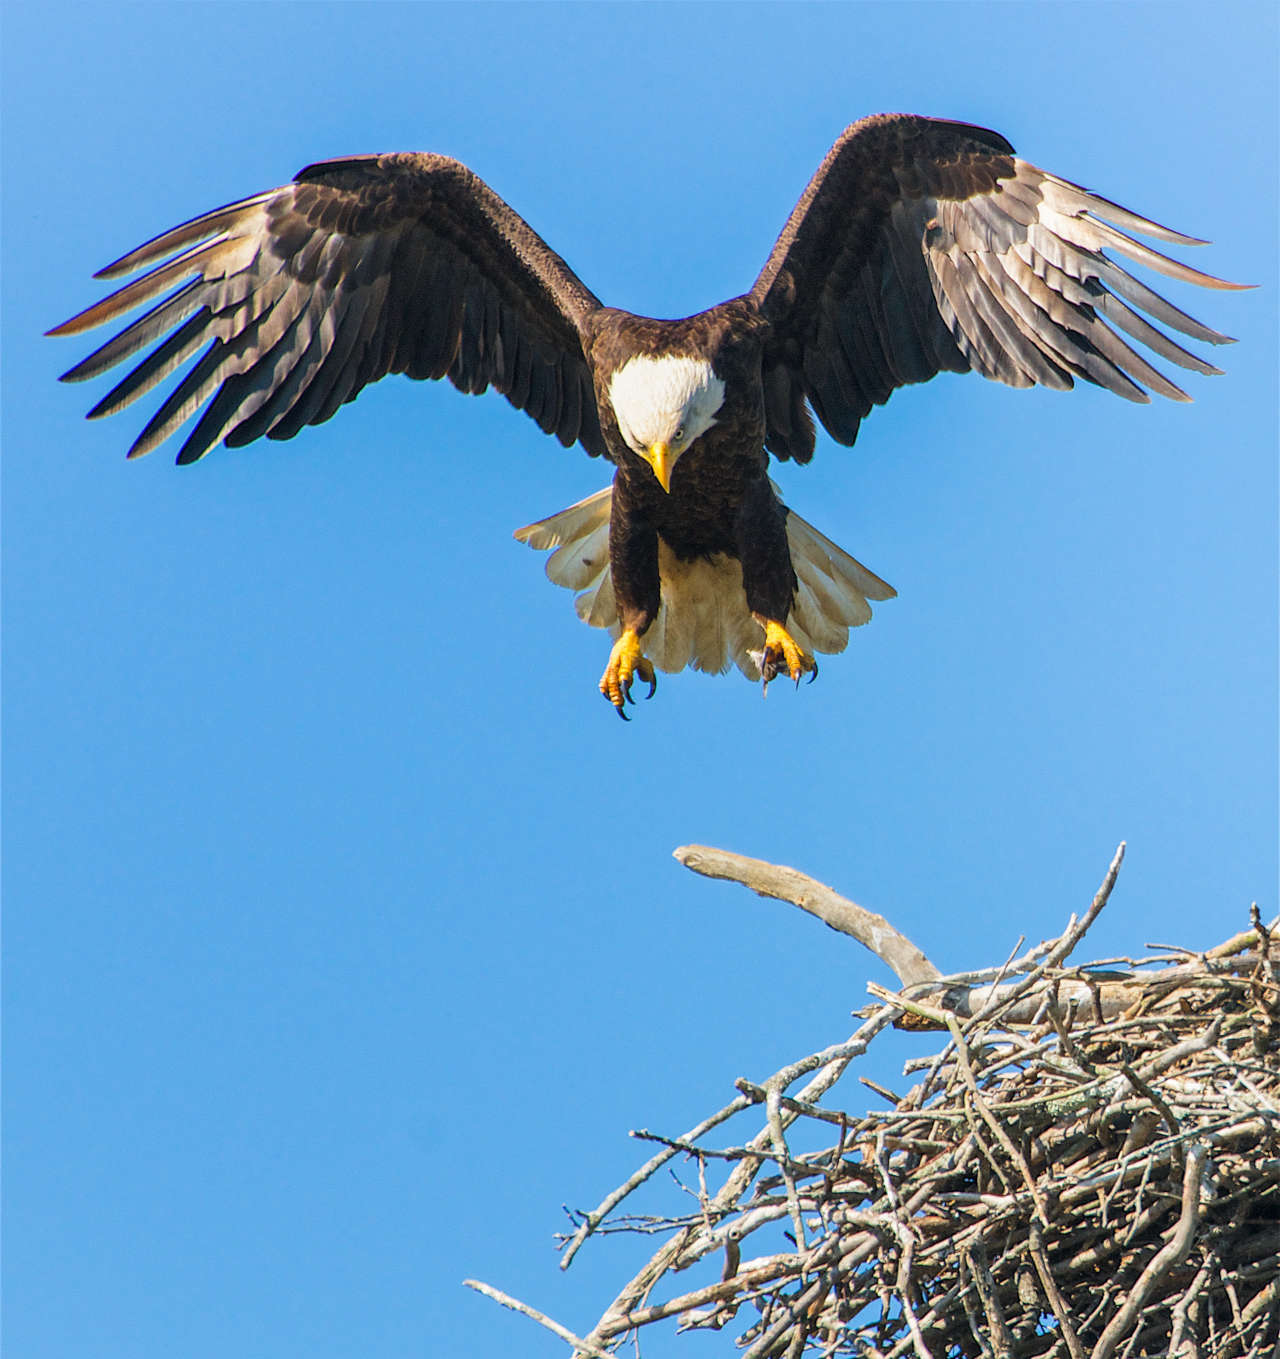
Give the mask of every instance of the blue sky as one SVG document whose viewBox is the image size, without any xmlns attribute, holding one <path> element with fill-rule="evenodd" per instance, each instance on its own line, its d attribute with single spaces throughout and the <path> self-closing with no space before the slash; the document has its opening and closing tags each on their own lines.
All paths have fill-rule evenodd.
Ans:
<svg viewBox="0 0 1280 1359">
<path fill-rule="evenodd" d="M 681 871 L 669 851 L 697 840 L 800 866 L 889 917 L 946 969 L 985 964 L 1086 904 L 1120 838 L 1130 855 L 1092 953 L 1129 952 L 1154 939 L 1206 945 L 1243 926 L 1249 901 L 1276 912 L 1276 16 L 1267 5 L 489 6 L 242 4 L 7 5 L 3 13 L 7 1342 L 14 1357 L 561 1355 L 560 1342 L 459 1286 L 476 1274 L 585 1331 L 651 1245 L 608 1238 L 560 1274 L 551 1241 L 564 1203 L 590 1208 L 643 1157 L 628 1128 L 681 1131 L 751 1078 L 845 1035 L 880 965 L 797 912 Z M 1260 291 L 1169 296 L 1241 342 L 1216 354 L 1226 377 L 1189 380 L 1195 404 L 1134 407 L 1095 390 L 1029 394 L 955 376 L 897 394 L 849 451 L 823 439 L 813 465 L 778 473 L 788 502 L 900 590 L 800 692 L 690 674 L 667 678 L 624 727 L 594 690 L 608 650 L 510 531 L 600 488 L 607 472 L 493 398 L 390 379 L 303 436 L 172 467 L 173 446 L 130 466 L 122 457 L 147 412 L 89 424 L 80 417 L 105 389 L 54 382 L 90 346 L 39 335 L 101 294 L 90 272 L 161 229 L 342 153 L 431 148 L 466 160 L 610 303 L 657 315 L 682 315 L 747 289 L 815 165 L 847 121 L 886 109 L 950 116 L 1000 129 L 1028 159 L 1213 244 L 1192 262 Z"/>
</svg>

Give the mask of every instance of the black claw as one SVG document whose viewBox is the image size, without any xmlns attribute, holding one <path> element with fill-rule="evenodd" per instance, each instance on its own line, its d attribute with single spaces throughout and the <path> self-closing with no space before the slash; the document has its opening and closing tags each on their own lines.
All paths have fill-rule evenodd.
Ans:
<svg viewBox="0 0 1280 1359">
<path fill-rule="evenodd" d="M 813 658 L 813 668 L 808 682 L 811 684 L 815 681 L 818 675 L 818 670 L 819 668 L 815 658 Z"/>
<path fill-rule="evenodd" d="M 648 680 L 649 686 L 649 691 L 646 696 L 646 701 L 651 700 L 656 693 L 657 683 L 656 674 Z"/>
<path fill-rule="evenodd" d="M 629 722 L 630 719 L 625 712 L 623 706 L 619 704 L 614 708 L 618 716 L 625 722 Z"/>
</svg>

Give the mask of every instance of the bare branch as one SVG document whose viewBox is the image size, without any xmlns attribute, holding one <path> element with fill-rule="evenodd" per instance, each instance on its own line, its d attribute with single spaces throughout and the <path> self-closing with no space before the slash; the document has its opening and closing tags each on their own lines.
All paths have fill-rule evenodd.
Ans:
<svg viewBox="0 0 1280 1359">
<path fill-rule="evenodd" d="M 648 1179 L 677 1154 L 680 1148 L 673 1146 L 655 1155 L 621 1185 L 609 1194 L 596 1209 L 586 1215 L 578 1230 L 566 1247 L 560 1262 L 560 1269 L 566 1269 L 585 1240 L 621 1201 Z M 751 1100 L 740 1096 L 697 1125 L 679 1140 L 683 1143 L 692 1143 L 735 1114 L 750 1106 Z"/>
<path fill-rule="evenodd" d="M 534 1320 L 574 1347 L 575 1351 L 591 1356 L 595 1359 L 614 1359 L 610 1353 L 579 1337 L 541 1312 L 489 1285 L 473 1279 L 465 1279 L 463 1284 L 497 1302 Z"/>
<path fill-rule="evenodd" d="M 884 917 L 863 908 L 802 871 L 706 846 L 686 845 L 675 849 L 674 856 L 682 865 L 704 876 L 738 882 L 761 896 L 786 901 L 817 917 L 831 928 L 856 939 L 891 968 L 905 987 L 937 979 L 941 974 L 917 946 L 895 929 Z"/>
</svg>

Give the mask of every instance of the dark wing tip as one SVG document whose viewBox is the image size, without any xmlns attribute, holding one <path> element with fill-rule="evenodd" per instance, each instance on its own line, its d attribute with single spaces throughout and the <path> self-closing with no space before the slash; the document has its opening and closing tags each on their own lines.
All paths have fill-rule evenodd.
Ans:
<svg viewBox="0 0 1280 1359">
<path fill-rule="evenodd" d="M 89 380 L 95 373 L 88 359 L 84 359 L 59 375 L 58 381 L 71 384 Z M 66 335 L 78 333 L 72 330 L 65 330 L 65 326 L 72 323 L 64 323 L 64 326 L 46 332 L 46 337 Z"/>
</svg>

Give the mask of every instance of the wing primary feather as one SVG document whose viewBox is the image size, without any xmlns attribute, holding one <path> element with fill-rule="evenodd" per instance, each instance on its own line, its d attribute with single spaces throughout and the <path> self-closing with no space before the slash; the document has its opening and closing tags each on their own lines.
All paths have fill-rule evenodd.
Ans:
<svg viewBox="0 0 1280 1359">
<path fill-rule="evenodd" d="M 98 303 L 49 331 L 48 336 L 61 336 L 79 333 L 110 321 L 149 301 L 191 275 L 218 269 L 232 263 L 237 255 L 245 252 L 245 239 L 221 236 L 197 246 L 119 289 Z M 234 272 L 234 268 L 227 268 L 226 272 Z"/>
<path fill-rule="evenodd" d="M 1073 331 L 1079 329 L 1087 317 L 1058 298 L 1056 307 L 1050 290 L 1040 284 L 1042 295 L 1032 295 L 1018 278 L 1010 274 L 1006 261 L 1022 262 L 1011 252 L 1006 256 L 974 255 L 974 264 L 991 291 L 1015 320 L 1027 344 L 1037 346 L 1049 367 L 1037 376 L 1037 382 L 1057 390 L 1069 390 L 1073 384 L 1068 369 L 1079 371 L 1087 356 L 1072 337 Z"/>
<path fill-rule="evenodd" d="M 1007 212 L 1005 195 L 980 194 L 966 201 L 964 206 L 966 218 L 971 226 L 979 225 L 983 228 L 982 243 L 990 252 L 998 253 L 1008 249 L 1025 234 L 1025 226 Z"/>
<path fill-rule="evenodd" d="M 374 289 L 367 285 L 354 290 L 336 333 L 317 372 L 305 390 L 293 418 L 301 424 L 319 424 L 331 418 L 343 404 L 358 392 L 360 346 L 375 308 Z"/>
<path fill-rule="evenodd" d="M 1096 279 L 1082 283 L 1063 274 L 1053 266 L 1046 265 L 1047 276 L 1043 281 L 1012 251 L 1007 260 L 1009 268 L 1025 277 L 1027 290 L 1039 289 L 1054 308 L 1055 315 L 1088 317 L 1087 331 L 1098 343 L 1098 348 L 1132 376 L 1144 380 L 1170 399 L 1185 400 L 1190 398 L 1138 356 L 1133 356 L 1144 366 L 1140 371 L 1129 367 L 1124 356 L 1133 354 L 1109 327 L 1114 326 L 1144 344 L 1156 354 L 1184 368 L 1206 375 L 1216 375 L 1222 371 L 1185 350 L 1110 293 Z"/>
<path fill-rule="evenodd" d="M 294 350 L 293 359 L 282 379 L 278 373 L 278 354 L 264 353 L 255 367 L 256 379 L 253 391 L 261 393 L 261 400 L 253 402 L 247 384 L 238 388 L 242 403 L 236 410 L 234 426 L 224 436 L 227 447 L 239 447 L 265 436 L 279 438 L 289 437 L 303 427 L 301 422 L 291 426 L 290 422 L 298 396 L 311 369 L 310 351 L 317 338 L 315 333 L 310 333 L 302 344 L 289 346 Z M 279 341 L 279 345 L 287 345 L 297 333 L 301 312 Z"/>
<path fill-rule="evenodd" d="M 1109 248 L 1166 276 L 1188 284 L 1219 290 L 1238 290 L 1249 285 L 1238 285 L 1203 272 L 1163 254 L 1121 231 L 1107 222 L 1094 217 L 1076 217 L 1068 219 L 1071 223 L 1088 224 L 1097 240 L 1085 242 L 1094 248 Z"/>
<path fill-rule="evenodd" d="M 302 385 L 289 410 L 287 426 L 295 431 L 328 418 L 339 408 L 352 388 L 356 373 L 352 357 L 364 331 L 374 289 L 357 281 L 364 252 L 352 242 L 334 250 L 335 256 L 350 262 L 348 267 L 336 268 L 337 260 L 330 262 L 327 272 L 336 280 L 317 295 L 315 338 L 319 345 L 318 357 L 303 377 Z"/>
<path fill-rule="evenodd" d="M 1081 375 L 1127 399 L 1137 400 L 1134 382 L 1144 382 L 1159 394 L 1174 400 L 1189 400 L 1186 394 L 1116 336 L 1091 309 L 1060 300 L 1053 313 L 1036 308 L 1045 319 L 1038 331 L 1038 338 L 1061 354 Z M 1001 269 L 988 265 L 987 272 L 994 285 L 1003 287 L 1007 303 L 1036 307 L 1023 289 Z M 1035 315 L 1028 315 L 1027 324 L 1035 326 Z M 1020 263 L 1011 251 L 1009 259 Z"/>
<path fill-rule="evenodd" d="M 220 234 L 234 224 L 238 224 L 254 210 L 271 198 L 277 191 L 271 190 L 213 210 L 156 236 L 96 272 L 94 278 L 108 280 L 126 275 L 188 247 Z"/>
<path fill-rule="evenodd" d="M 249 427 L 263 435 L 288 410 L 306 373 L 304 358 L 315 337 L 310 294 L 288 279 L 274 305 L 255 317 L 227 343 L 235 345 L 240 355 L 249 356 L 229 380 L 233 392 L 239 393 L 242 404 L 236 408 L 223 436 L 230 448 L 247 442 L 243 432 Z"/>
<path fill-rule="evenodd" d="M 228 344 L 222 372 L 210 376 L 205 383 L 206 392 L 222 379 L 216 394 L 180 448 L 177 458 L 178 465 L 188 465 L 200 459 L 236 426 L 244 424 L 280 390 L 278 374 L 281 365 L 293 356 L 291 340 L 306 315 L 305 308 L 290 324 L 277 342 L 267 352 L 255 353 L 251 363 L 237 370 L 236 365 L 242 358 L 247 346 L 243 335 Z M 306 373 L 306 350 L 295 359 L 289 376 Z"/>
<path fill-rule="evenodd" d="M 1005 380 L 1004 374 L 1008 369 L 1003 351 L 970 293 L 967 275 L 973 272 L 962 254 L 955 257 L 940 252 L 932 258 L 941 287 L 952 313 L 952 333 L 973 367 L 984 376 L 996 380 Z"/>
<path fill-rule="evenodd" d="M 126 456 L 131 459 L 142 456 L 157 446 L 203 402 L 204 394 L 191 401 L 192 393 L 198 391 L 206 376 L 215 371 L 225 356 L 225 343 L 216 338 L 210 344 L 194 367 L 190 370 L 149 421 L 130 448 Z"/>
<path fill-rule="evenodd" d="M 294 437 L 305 425 L 305 409 L 300 400 L 323 360 L 324 346 L 323 316 L 317 316 L 315 307 L 307 307 L 300 315 L 289 335 L 280 341 L 281 357 L 288 362 L 283 378 L 275 371 L 270 401 L 271 418 L 263 432 L 270 438 L 277 441 Z"/>
<path fill-rule="evenodd" d="M 1045 227 L 1039 226 L 1030 230 L 1027 241 L 1016 247 L 1019 254 L 1033 269 L 1037 267 L 1036 255 L 1040 256 L 1065 273 L 1079 280 L 1094 278 L 1156 319 L 1192 338 L 1215 344 L 1231 343 L 1231 338 L 1213 330 L 1173 305 L 1114 261 L 1096 251 L 1082 249 L 1063 241 Z"/>
<path fill-rule="evenodd" d="M 1012 386 L 1021 387 L 1041 383 L 1060 386 L 1056 372 L 1047 363 L 1039 344 L 1023 328 L 1014 314 L 1008 309 L 998 288 L 989 285 L 985 265 L 990 257 L 985 251 L 961 256 L 957 267 L 975 311 L 982 317 L 995 337 L 1001 357 L 1000 379 Z"/>
<path fill-rule="evenodd" d="M 359 326 L 369 299 L 367 289 L 344 289 L 317 316 L 307 355 L 298 361 L 297 367 L 303 370 L 297 391 L 278 427 L 271 430 L 277 438 L 290 437 L 307 425 L 320 423 L 342 405 L 344 369 L 359 333 Z"/>
<path fill-rule="evenodd" d="M 1147 346 L 1162 357 L 1184 368 L 1206 376 L 1223 375 L 1223 370 L 1184 349 L 1117 297 L 1096 284 L 1098 290 L 1092 304 L 1107 320 Z"/>
<path fill-rule="evenodd" d="M 207 339 L 207 313 L 202 311 L 188 320 L 120 381 L 88 413 L 88 418 L 95 419 L 119 412 L 155 386 L 196 352 Z"/>
<path fill-rule="evenodd" d="M 1037 171 L 1043 182 L 1041 192 L 1051 206 L 1073 215 L 1085 212 L 1102 217 L 1120 226 L 1168 243 L 1191 247 L 1209 244 L 1205 240 L 1181 233 L 1161 225 L 1076 184 L 1045 171 Z"/>
<path fill-rule="evenodd" d="M 1001 268 L 1016 281 L 1017 286 L 1060 326 L 1073 325 L 1083 309 L 1096 312 L 1103 318 L 1145 344 L 1156 353 L 1182 367 L 1206 375 L 1221 375 L 1221 370 L 1185 350 L 1110 292 L 1095 278 L 1082 281 L 1065 273 L 1046 260 L 1040 258 L 1035 269 L 1015 249 L 1001 258 Z"/>
<path fill-rule="evenodd" d="M 279 304 L 224 343 L 221 367 L 205 375 L 198 386 L 191 387 L 185 413 L 176 413 L 172 422 L 159 437 L 164 438 L 181 424 L 216 388 L 220 391 L 179 451 L 177 462 L 182 466 L 198 460 L 230 430 L 283 392 L 286 399 L 295 388 L 289 380 L 306 376 L 308 360 L 317 332 L 315 310 L 309 303 L 315 297 L 294 286 L 283 295 Z M 286 375 L 282 383 L 281 369 Z"/>
<path fill-rule="evenodd" d="M 177 325 L 202 306 L 203 298 L 194 295 L 202 286 L 202 279 L 193 278 L 79 363 L 62 375 L 60 381 L 78 382 L 94 378 L 121 362 Z"/>
<path fill-rule="evenodd" d="M 360 249 L 355 284 L 371 298 L 360 324 L 360 330 L 349 366 L 351 386 L 342 400 L 348 401 L 372 382 L 376 382 L 389 371 L 389 348 L 386 341 L 387 326 L 391 325 L 389 300 L 394 283 L 394 265 L 401 253 L 401 236 L 396 232 L 380 232 Z"/>
</svg>

